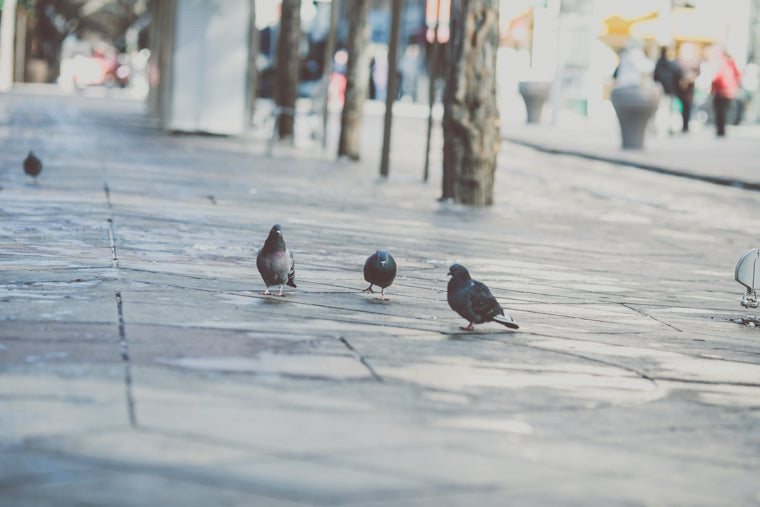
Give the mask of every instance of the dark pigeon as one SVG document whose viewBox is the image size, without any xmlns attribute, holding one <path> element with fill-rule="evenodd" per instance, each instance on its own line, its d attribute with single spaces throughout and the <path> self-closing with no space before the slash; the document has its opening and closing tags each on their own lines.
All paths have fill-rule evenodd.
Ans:
<svg viewBox="0 0 760 507">
<path fill-rule="evenodd" d="M 28 155 L 23 162 L 23 167 L 24 171 L 28 176 L 32 178 L 35 183 L 37 177 L 40 173 L 42 169 L 42 164 L 40 160 L 30 150 Z"/>
<path fill-rule="evenodd" d="M 397 266 L 393 257 L 385 250 L 378 250 L 366 260 L 364 267 L 364 279 L 369 282 L 370 286 L 363 291 L 374 293 L 372 288 L 374 284 L 381 288 L 381 296 L 379 299 L 383 300 L 387 299 L 384 295 L 384 289 L 391 285 L 396 275 Z"/>
<path fill-rule="evenodd" d="M 294 280 L 295 276 L 294 265 L 294 260 L 292 252 L 288 250 L 282 235 L 282 230 L 280 224 L 275 224 L 271 229 L 263 247 L 257 252 L 257 267 L 267 287 L 265 291 L 260 294 L 265 295 L 270 295 L 269 286 L 280 285 L 280 290 L 277 296 L 283 296 L 283 285 L 287 284 L 292 287 L 296 287 Z"/>
<path fill-rule="evenodd" d="M 472 279 L 468 271 L 463 265 L 453 264 L 450 268 L 448 275 L 452 277 L 448 282 L 447 293 L 448 302 L 451 308 L 468 321 L 468 326 L 460 329 L 470 331 L 474 329 L 473 325 L 491 321 L 497 322 L 511 329 L 519 329 L 518 325 L 511 316 L 505 315 L 504 311 L 486 285 L 478 281 Z"/>
</svg>

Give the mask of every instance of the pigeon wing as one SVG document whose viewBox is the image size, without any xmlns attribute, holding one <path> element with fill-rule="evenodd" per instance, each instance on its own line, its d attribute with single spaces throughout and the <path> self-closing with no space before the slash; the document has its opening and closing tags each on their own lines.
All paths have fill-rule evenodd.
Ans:
<svg viewBox="0 0 760 507">
<path fill-rule="evenodd" d="M 288 254 L 290 259 L 290 268 L 288 273 L 288 277 L 287 284 L 288 285 L 295 288 L 296 286 L 295 282 L 295 278 L 294 259 L 292 251 L 288 250 Z"/>
<path fill-rule="evenodd" d="M 374 271 L 374 267 L 377 262 L 377 258 L 378 256 L 376 252 L 367 258 L 364 267 L 364 279 L 371 284 L 375 284 L 376 277 Z"/>
<path fill-rule="evenodd" d="M 479 318 L 478 323 L 480 323 L 492 320 L 497 315 L 503 314 L 503 310 L 496 299 L 492 294 L 486 285 L 475 280 L 471 280 L 468 292 L 470 297 L 470 304 L 473 314 Z"/>
</svg>

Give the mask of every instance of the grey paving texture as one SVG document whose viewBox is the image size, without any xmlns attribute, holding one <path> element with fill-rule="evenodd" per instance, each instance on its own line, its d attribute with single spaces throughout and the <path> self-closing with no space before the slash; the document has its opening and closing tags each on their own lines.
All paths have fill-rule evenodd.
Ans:
<svg viewBox="0 0 760 507">
<path fill-rule="evenodd" d="M 23 92 L 0 95 L 0 228 L 0 504 L 16 506 L 113 505 L 760 505 L 760 334 L 734 321 L 749 314 L 739 304 L 743 287 L 732 280 L 735 262 L 757 243 L 760 193 L 504 143 L 496 176 L 496 205 L 477 210 L 438 202 L 441 155 L 435 155 L 430 184 L 421 183 L 425 119 L 396 117 L 389 180 L 378 179 L 381 116 L 365 118 L 362 162 L 337 161 L 304 139 L 295 148 L 279 144 L 269 159 L 262 139 L 169 135 L 156 128 L 138 102 Z M 514 333 L 493 322 L 462 333 L 464 322 L 446 304 L 447 269 L 456 261 L 485 283 L 522 328 Z M 280 223 L 295 257 L 297 289 L 288 288 L 285 298 L 260 296 L 263 286 L 254 257 L 273 223 Z M 389 249 L 399 265 L 386 302 L 364 292 L 363 261 L 378 248 Z M 31 147 L 45 163 L 37 185 L 27 184 L 20 164 Z"/>
</svg>

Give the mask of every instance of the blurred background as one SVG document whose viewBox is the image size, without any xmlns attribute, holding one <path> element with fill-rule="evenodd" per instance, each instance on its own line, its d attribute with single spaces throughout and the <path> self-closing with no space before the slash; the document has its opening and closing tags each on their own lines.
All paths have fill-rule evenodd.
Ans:
<svg viewBox="0 0 760 507">
<path fill-rule="evenodd" d="M 273 93 L 281 4 L 280 0 L 3 0 L 0 33 L 0 89 L 8 90 L 15 83 L 54 83 L 71 94 L 113 88 L 146 102 L 167 129 L 237 134 L 250 127 L 251 115 L 246 113 L 257 98 L 266 99 Z M 710 85 L 720 52 L 725 49 L 735 60 L 743 76 L 741 90 L 730 115 L 731 123 L 757 123 L 760 119 L 758 71 L 760 56 L 760 0 L 501 0 L 501 38 L 498 61 L 499 99 L 502 117 L 524 119 L 525 109 L 518 90 L 520 81 L 548 82 L 552 92 L 546 107 L 551 113 L 547 121 L 556 122 L 566 113 L 588 117 L 610 114 L 609 95 L 620 52 L 634 41 L 654 63 L 662 46 L 669 46 L 673 58 L 696 72 L 693 117 L 700 122 L 710 122 Z M 439 100 L 443 85 L 440 79 L 430 86 L 431 68 L 438 77 L 445 63 L 450 0 L 406 0 L 401 3 L 396 80 L 396 99 L 411 104 L 428 105 L 431 89 Z M 345 0 L 304 0 L 300 1 L 299 96 L 309 98 L 325 75 L 329 78 L 329 103 L 338 108 L 342 104 L 348 30 Z M 369 100 L 385 100 L 387 87 L 392 0 L 372 0 L 369 14 L 370 66 Z M 326 45 L 332 29 L 335 37 L 333 60 L 326 63 Z M 437 23 L 438 59 L 433 62 L 434 28 Z M 338 23 L 331 24 L 332 2 L 336 2 Z"/>
</svg>

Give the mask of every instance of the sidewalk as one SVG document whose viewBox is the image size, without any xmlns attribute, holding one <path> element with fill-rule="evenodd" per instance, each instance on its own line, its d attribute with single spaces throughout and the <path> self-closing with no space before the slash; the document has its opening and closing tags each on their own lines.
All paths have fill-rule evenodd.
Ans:
<svg viewBox="0 0 760 507">
<path fill-rule="evenodd" d="M 758 193 L 584 158 L 559 156 L 505 142 L 500 156 L 492 208 L 472 209 L 440 202 L 440 140 L 435 143 L 430 183 L 421 183 L 426 119 L 416 114 L 394 119 L 390 179 L 377 178 L 383 116 L 368 114 L 363 130 L 361 162 L 336 161 L 306 140 L 294 148 L 279 144 L 268 158 L 264 138 L 167 135 L 146 118 L 139 102 L 22 91 L 0 97 L 0 504 L 24 507 L 91 505 L 247 506 L 760 505 L 760 337 L 757 330 L 734 322 L 749 313 L 739 305 L 743 288 L 732 279 L 735 263 L 746 250 L 757 246 Z M 464 321 L 446 305 L 447 269 L 457 261 L 485 283 L 522 328 L 514 333 L 492 322 L 461 333 Z M 295 257 L 297 286 L 283 298 L 263 296 L 254 256 L 273 223 L 280 223 Z M 377 248 L 389 248 L 400 268 L 385 303 L 364 292 L 363 261 Z M 20 164 L 31 148 L 45 164 L 38 186 L 27 184 Z M 736 160 L 752 166 L 754 153 L 737 151 Z M 741 142 L 732 129 L 727 142 Z"/>
<path fill-rule="evenodd" d="M 760 167 L 756 162 L 760 157 L 760 125 L 729 126 L 726 138 L 717 138 L 714 133 L 714 126 L 693 121 L 691 133 L 680 133 L 655 135 L 648 131 L 642 150 L 625 150 L 620 147 L 620 128 L 611 106 L 609 111 L 601 111 L 598 118 L 593 120 L 569 114 L 560 117 L 557 125 L 552 125 L 548 107 L 540 124 L 528 124 L 507 118 L 502 119 L 502 135 L 504 139 L 548 152 L 577 155 L 591 159 L 601 160 L 630 165 L 654 171 L 697 179 L 720 184 L 760 190 Z"/>
</svg>

